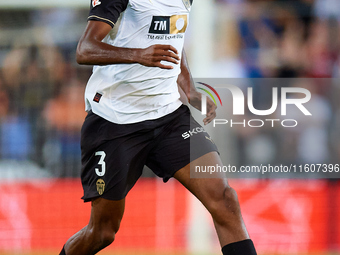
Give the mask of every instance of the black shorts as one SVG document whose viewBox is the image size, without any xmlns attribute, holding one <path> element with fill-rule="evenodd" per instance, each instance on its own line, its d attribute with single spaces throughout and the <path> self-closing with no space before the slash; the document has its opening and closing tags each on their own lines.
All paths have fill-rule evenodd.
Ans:
<svg viewBox="0 0 340 255">
<path fill-rule="evenodd" d="M 188 107 L 182 104 L 175 112 L 154 120 L 148 120 L 136 123 L 128 124 L 116 124 L 106 120 L 91 112 L 87 116 L 83 125 L 81 133 L 82 168 L 81 175 L 81 179 L 85 195 L 81 198 L 86 202 L 92 199 L 100 196 L 106 199 L 113 200 L 119 200 L 124 198 L 142 174 L 144 165 L 146 165 L 158 176 L 163 178 L 164 182 L 168 181 L 176 172 L 194 160 L 212 151 L 217 151 L 217 148 L 206 132 L 193 118 Z"/>
</svg>

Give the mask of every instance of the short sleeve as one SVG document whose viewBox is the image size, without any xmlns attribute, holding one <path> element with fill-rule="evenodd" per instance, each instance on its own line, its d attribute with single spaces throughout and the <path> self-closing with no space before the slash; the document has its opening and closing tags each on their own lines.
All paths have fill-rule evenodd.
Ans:
<svg viewBox="0 0 340 255">
<path fill-rule="evenodd" d="M 114 25 L 117 21 L 120 15 L 126 8 L 129 0 L 91 0 L 91 5 L 88 20 L 93 20 L 102 21 L 108 24 L 112 27 L 114 26 Z"/>
</svg>

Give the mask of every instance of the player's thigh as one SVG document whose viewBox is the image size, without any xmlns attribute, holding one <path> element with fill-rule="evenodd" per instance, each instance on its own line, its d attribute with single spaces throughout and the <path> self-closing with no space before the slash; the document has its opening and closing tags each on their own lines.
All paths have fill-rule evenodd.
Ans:
<svg viewBox="0 0 340 255">
<path fill-rule="evenodd" d="M 110 200 L 99 197 L 91 201 L 91 215 L 89 225 L 92 230 L 96 233 L 97 232 L 107 231 L 108 232 L 117 233 L 124 213 L 125 207 L 125 198 L 120 200 Z"/>
<path fill-rule="evenodd" d="M 154 141 L 154 145 L 148 156 L 146 164 L 156 175 L 162 178 L 165 183 L 176 174 L 175 173 L 193 161 L 212 151 L 218 151 L 217 147 L 209 135 L 204 129 L 191 115 L 189 108 L 183 104 L 175 113 L 176 118 L 170 121 L 161 129 L 160 134 Z"/>
<path fill-rule="evenodd" d="M 219 203 L 220 201 L 225 199 L 226 192 L 230 187 L 226 178 L 221 174 L 220 178 L 216 178 L 216 173 L 213 178 L 190 178 L 190 167 L 193 168 L 198 165 L 201 166 L 222 165 L 221 160 L 217 152 L 213 151 L 202 156 L 193 161 L 175 173 L 174 177 L 193 194 L 208 208 L 214 206 L 213 203 Z"/>
<path fill-rule="evenodd" d="M 134 185 L 141 175 L 149 151 L 151 147 L 153 130 L 151 129 L 140 132 L 145 129 L 143 123 L 123 124 L 112 123 L 93 113 L 89 113 L 82 128 L 81 146 L 82 154 L 82 164 L 81 179 L 84 192 L 83 198 L 85 202 L 93 200 L 95 198 L 99 197 L 115 201 L 123 199 Z"/>
</svg>

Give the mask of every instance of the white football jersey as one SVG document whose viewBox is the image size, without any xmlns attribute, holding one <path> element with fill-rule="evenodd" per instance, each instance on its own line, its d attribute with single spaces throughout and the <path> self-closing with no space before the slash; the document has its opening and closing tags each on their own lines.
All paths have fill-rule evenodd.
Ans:
<svg viewBox="0 0 340 255">
<path fill-rule="evenodd" d="M 120 124 L 134 123 L 161 117 L 175 111 L 181 104 L 177 84 L 177 78 L 180 73 L 180 64 L 176 65 L 169 62 L 162 62 L 162 64 L 174 66 L 171 70 L 162 69 L 157 67 L 148 67 L 138 64 L 118 64 L 102 66 L 94 66 L 92 75 L 89 80 L 85 91 L 86 111 L 92 110 L 96 114 L 112 122 Z M 184 41 L 185 32 L 188 26 L 190 6 L 193 0 L 92 0 L 89 20 L 98 20 L 110 24 L 113 28 L 103 41 L 114 46 L 128 48 L 146 48 L 152 45 L 159 44 L 171 45 L 175 47 L 181 57 Z"/>
</svg>

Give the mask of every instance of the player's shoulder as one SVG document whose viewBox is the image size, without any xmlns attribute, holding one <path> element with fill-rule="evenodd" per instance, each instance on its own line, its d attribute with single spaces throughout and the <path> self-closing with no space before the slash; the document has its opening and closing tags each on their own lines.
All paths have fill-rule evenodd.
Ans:
<svg viewBox="0 0 340 255">
<path fill-rule="evenodd" d="M 111 5 L 119 3 L 123 3 L 126 4 L 130 1 L 128 0 L 91 0 L 91 8 L 95 8 L 97 6 L 104 6 Z"/>
<path fill-rule="evenodd" d="M 93 11 L 105 9 L 117 9 L 120 11 L 124 11 L 126 8 L 129 2 L 129 0 L 91 0 L 91 4 L 90 8 L 92 12 Z"/>
<path fill-rule="evenodd" d="M 192 3 L 193 5 L 193 0 L 128 0 L 129 4 L 133 7 L 148 8 L 160 8 L 165 11 L 174 7 L 181 7 L 185 6 L 187 8 L 186 9 L 190 10 Z"/>
<path fill-rule="evenodd" d="M 91 20 L 102 21 L 108 24 L 113 27 L 114 25 L 117 21 L 121 13 L 124 12 L 127 7 L 129 0 L 91 0 L 91 4 L 90 9 L 88 20 Z"/>
</svg>

